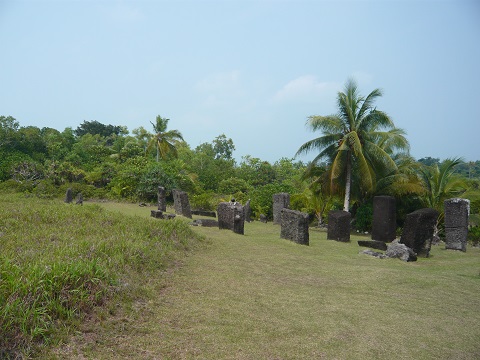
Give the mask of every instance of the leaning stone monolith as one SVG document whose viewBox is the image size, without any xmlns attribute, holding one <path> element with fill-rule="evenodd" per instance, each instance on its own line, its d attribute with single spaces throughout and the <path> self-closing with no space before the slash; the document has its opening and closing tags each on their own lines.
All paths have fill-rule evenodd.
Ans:
<svg viewBox="0 0 480 360">
<path fill-rule="evenodd" d="M 273 223 L 276 224 L 281 224 L 282 218 L 281 212 L 283 208 L 289 208 L 290 204 L 290 195 L 287 193 L 279 193 L 273 195 Z"/>
<path fill-rule="evenodd" d="M 164 187 L 160 186 L 158 186 L 157 198 L 158 202 L 158 210 L 163 211 L 161 212 L 166 212 L 166 191 Z"/>
<path fill-rule="evenodd" d="M 304 245 L 309 245 L 309 237 L 308 218 L 308 214 L 298 211 L 284 208 L 281 212 L 282 216 L 281 227 L 281 232 L 280 237 L 284 239 L 290 240 L 296 243 Z"/>
<path fill-rule="evenodd" d="M 390 242 L 396 238 L 396 205 L 395 198 L 391 196 L 375 196 L 373 200 L 373 208 L 372 231 L 371 239 L 379 241 Z"/>
<path fill-rule="evenodd" d="M 419 256 L 428 257 L 430 250 L 435 227 L 439 214 L 435 209 L 429 208 L 424 208 L 415 211 L 407 215 L 405 221 L 401 237 L 400 242 L 410 248 Z"/>
<path fill-rule="evenodd" d="M 191 210 L 189 201 L 187 193 L 182 191 L 177 190 L 173 190 L 174 204 L 175 212 L 177 215 L 181 215 L 188 218 L 192 218 Z"/>
</svg>

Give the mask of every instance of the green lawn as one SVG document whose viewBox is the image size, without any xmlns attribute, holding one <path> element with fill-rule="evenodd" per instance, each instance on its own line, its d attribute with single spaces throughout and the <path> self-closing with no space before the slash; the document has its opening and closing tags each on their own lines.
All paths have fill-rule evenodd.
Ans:
<svg viewBox="0 0 480 360">
<path fill-rule="evenodd" d="M 280 226 L 255 222 L 245 225 L 245 236 L 214 228 L 194 227 L 195 231 L 208 237 L 208 245 L 188 254 L 181 265 L 172 272 L 159 274 L 160 278 L 149 278 L 147 296 L 119 315 L 102 317 L 85 325 L 80 333 L 68 343 L 43 356 L 52 358 L 131 359 L 454 359 L 480 359 L 480 248 L 468 248 L 466 253 L 444 250 L 442 245 L 433 247 L 430 258 L 408 263 L 395 259 L 379 259 L 360 254 L 355 235 L 350 244 L 326 240 L 326 232 L 310 230 L 310 246 L 302 246 L 279 238 Z M 152 208 L 110 203 L 101 205 L 109 209 L 148 217 Z"/>
</svg>

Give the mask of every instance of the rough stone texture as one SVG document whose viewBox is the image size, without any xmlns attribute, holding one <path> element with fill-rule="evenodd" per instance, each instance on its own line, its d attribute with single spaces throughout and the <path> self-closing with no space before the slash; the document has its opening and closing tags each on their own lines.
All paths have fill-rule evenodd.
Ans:
<svg viewBox="0 0 480 360">
<path fill-rule="evenodd" d="M 290 195 L 287 193 L 278 193 L 273 195 L 273 223 L 276 224 L 281 224 L 282 220 L 282 216 L 281 211 L 285 208 L 289 208 L 290 204 Z"/>
<path fill-rule="evenodd" d="M 66 192 L 65 198 L 64 202 L 67 203 L 71 203 L 73 200 L 73 192 L 71 188 L 68 188 Z"/>
<path fill-rule="evenodd" d="M 217 220 L 209 219 L 198 219 L 193 221 L 192 225 L 196 226 L 211 227 L 217 227 L 219 226 L 219 222 Z"/>
<path fill-rule="evenodd" d="M 351 215 L 349 212 L 338 210 L 329 212 L 328 218 L 327 239 L 331 240 L 335 240 L 343 242 L 350 242 L 350 229 Z"/>
<path fill-rule="evenodd" d="M 185 192 L 177 190 L 173 190 L 174 204 L 175 212 L 177 215 L 181 215 L 188 218 L 192 218 L 191 210 L 190 205 L 188 198 L 188 194 Z"/>
<path fill-rule="evenodd" d="M 416 261 L 417 257 L 414 251 L 410 248 L 404 244 L 400 243 L 398 240 L 394 240 L 391 244 L 388 245 L 385 255 L 390 258 L 398 258 L 404 261 L 410 262 L 411 261 Z"/>
<path fill-rule="evenodd" d="M 358 245 L 363 247 L 367 247 L 384 251 L 387 250 L 387 245 L 386 243 L 382 241 L 370 240 L 366 240 L 364 241 L 358 241 Z"/>
<path fill-rule="evenodd" d="M 262 214 L 260 214 L 259 218 L 260 222 L 265 223 L 267 223 L 267 219 L 266 215 Z"/>
<path fill-rule="evenodd" d="M 303 245 L 309 245 L 309 237 L 308 218 L 308 214 L 298 211 L 284 208 L 281 212 L 282 216 L 281 225 L 281 232 L 280 236 L 281 238 L 290 240 Z"/>
<path fill-rule="evenodd" d="M 195 210 L 194 210 L 193 210 L 190 212 L 194 215 L 204 216 L 211 217 L 216 217 L 216 212 L 214 211 Z"/>
<path fill-rule="evenodd" d="M 372 256 L 383 259 L 387 258 L 387 256 L 381 253 L 373 251 L 369 249 L 367 249 L 362 251 L 361 250 L 360 254 L 364 254 Z"/>
<path fill-rule="evenodd" d="M 83 205 L 84 198 L 83 200 L 83 194 L 81 193 L 80 192 L 77 196 L 76 204 L 81 205 Z"/>
<path fill-rule="evenodd" d="M 470 206 L 470 201 L 466 199 L 454 198 L 444 201 L 445 219 L 445 249 L 466 251 L 468 230 L 468 222 Z"/>
<path fill-rule="evenodd" d="M 457 250 L 466 251 L 467 243 L 468 227 L 459 227 L 457 228 L 445 228 L 445 248 L 451 250 Z"/>
<path fill-rule="evenodd" d="M 375 196 L 373 200 L 372 234 L 371 236 L 372 240 L 376 240 L 386 242 L 392 242 L 396 237 L 396 205 L 395 198 L 390 196 Z"/>
<path fill-rule="evenodd" d="M 172 219 L 176 217 L 176 215 L 174 214 L 163 213 L 162 211 L 158 210 L 151 210 L 151 217 L 162 219 L 168 219 L 166 220 Z"/>
<path fill-rule="evenodd" d="M 467 199 L 455 198 L 444 200 L 445 226 L 447 228 L 453 228 L 464 227 L 468 228 L 468 221 L 470 205 L 470 201 Z"/>
<path fill-rule="evenodd" d="M 407 215 L 405 221 L 404 226 L 400 240 L 400 242 L 410 248 L 419 256 L 423 256 L 428 257 L 430 251 L 434 229 L 439 213 L 435 210 L 431 208 L 424 208 L 415 211 Z"/>
<path fill-rule="evenodd" d="M 250 199 L 249 199 L 244 206 L 245 214 L 245 221 L 247 222 L 251 222 L 251 214 Z"/>
<path fill-rule="evenodd" d="M 219 229 L 228 229 L 238 234 L 244 234 L 244 221 L 245 223 L 244 207 L 238 203 L 226 202 L 222 202 L 217 206 L 218 222 Z"/>
<path fill-rule="evenodd" d="M 158 200 L 158 210 L 165 212 L 166 210 L 166 192 L 164 187 L 160 186 L 158 186 L 157 198 Z"/>
</svg>

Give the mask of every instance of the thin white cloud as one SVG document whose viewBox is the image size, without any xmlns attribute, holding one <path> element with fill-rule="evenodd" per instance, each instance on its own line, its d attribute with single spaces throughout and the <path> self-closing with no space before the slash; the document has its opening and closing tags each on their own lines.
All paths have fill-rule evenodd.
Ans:
<svg viewBox="0 0 480 360">
<path fill-rule="evenodd" d="M 241 98 L 243 93 L 242 89 L 240 72 L 237 69 L 229 72 L 214 73 L 199 81 L 195 86 L 195 90 L 203 96 L 203 105 L 207 107 L 213 107 L 225 105 L 227 103 L 231 103 Z"/>
<path fill-rule="evenodd" d="M 119 2 L 113 7 L 108 10 L 108 16 L 113 20 L 117 22 L 137 22 L 142 20 L 145 18 L 145 14 L 141 10 L 123 2 Z"/>
<path fill-rule="evenodd" d="M 342 85 L 334 82 L 324 82 L 318 81 L 314 75 L 303 75 L 289 82 L 274 94 L 274 100 L 279 102 L 288 101 L 318 101 L 320 97 L 322 97 L 328 94 L 335 93 Z"/>
</svg>

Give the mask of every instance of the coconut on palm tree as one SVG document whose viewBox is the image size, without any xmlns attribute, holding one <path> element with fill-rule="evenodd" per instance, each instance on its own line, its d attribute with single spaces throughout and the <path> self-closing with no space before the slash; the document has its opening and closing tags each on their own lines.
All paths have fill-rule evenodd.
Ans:
<svg viewBox="0 0 480 360">
<path fill-rule="evenodd" d="M 177 141 L 183 141 L 183 137 L 181 133 L 177 130 L 171 130 L 167 131 L 169 119 L 163 118 L 159 115 L 157 115 L 155 124 L 151 122 L 155 133 L 149 143 L 147 149 L 148 150 L 155 145 L 157 153 L 156 158 L 158 163 L 159 158 L 166 159 L 169 154 L 173 155 L 174 157 L 178 157 L 176 146 Z"/>
<path fill-rule="evenodd" d="M 371 191 L 378 176 L 390 173 L 396 169 L 396 165 L 391 156 L 395 150 L 409 150 L 409 144 L 402 129 L 396 128 L 391 118 L 384 112 L 377 110 L 374 106 L 374 101 L 383 94 L 380 89 L 375 89 L 365 97 L 360 95 L 355 80 L 349 79 L 345 86 L 345 92 L 339 92 L 337 96 L 338 114 L 323 116 L 315 115 L 308 118 L 307 125 L 313 131 L 321 131 L 322 135 L 303 144 L 297 151 L 297 155 L 315 150 L 320 151 L 312 162 L 313 166 L 324 159 L 330 162 L 330 182 L 331 188 L 338 183 L 344 184 L 344 212 L 349 210 L 352 181 L 354 174 L 362 191 Z"/>
</svg>

